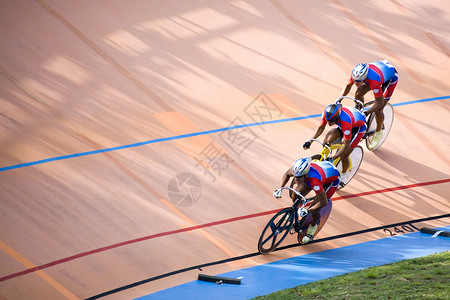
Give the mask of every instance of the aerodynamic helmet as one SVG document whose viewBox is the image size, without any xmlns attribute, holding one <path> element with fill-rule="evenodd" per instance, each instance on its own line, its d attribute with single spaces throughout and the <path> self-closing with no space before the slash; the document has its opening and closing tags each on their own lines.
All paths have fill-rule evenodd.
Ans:
<svg viewBox="0 0 450 300">
<path fill-rule="evenodd" d="M 312 158 L 309 157 L 305 158 L 297 159 L 294 163 L 292 167 L 292 172 L 295 177 L 299 177 L 303 176 L 307 174 L 310 168 L 311 159 Z"/>
<path fill-rule="evenodd" d="M 352 77 L 353 81 L 357 82 L 364 81 L 367 77 L 368 72 L 369 68 L 367 64 L 365 63 L 361 63 L 357 65 L 356 65 L 352 71 Z"/>
<path fill-rule="evenodd" d="M 341 105 L 339 104 L 330 104 L 325 108 L 325 112 L 324 112 L 326 120 L 332 123 L 336 123 L 340 115 L 341 111 Z"/>
</svg>

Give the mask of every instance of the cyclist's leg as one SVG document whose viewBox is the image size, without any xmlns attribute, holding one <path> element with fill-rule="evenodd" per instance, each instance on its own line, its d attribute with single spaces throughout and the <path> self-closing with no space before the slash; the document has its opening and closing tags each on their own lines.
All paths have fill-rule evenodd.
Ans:
<svg viewBox="0 0 450 300">
<path fill-rule="evenodd" d="M 349 157 L 353 150 L 359 143 L 362 139 L 366 131 L 367 126 L 363 124 L 363 126 L 358 128 L 356 127 L 352 129 L 352 139 L 350 143 L 350 148 L 341 155 L 342 165 L 342 169 L 341 178 L 345 177 L 347 172 L 350 165 Z"/>
<path fill-rule="evenodd" d="M 383 84 L 384 99 L 387 101 L 389 101 L 397 85 L 398 81 L 398 75 L 396 72 L 394 76 L 390 81 L 388 81 L 386 86 L 384 85 Z"/>
<path fill-rule="evenodd" d="M 313 226 L 318 225 L 320 222 L 321 217 L 320 210 L 313 212 L 311 212 L 312 216 L 312 221 L 310 225 Z"/>
<path fill-rule="evenodd" d="M 382 126 L 384 121 L 384 108 L 388 102 L 389 101 L 384 98 L 382 101 L 383 101 L 383 105 L 377 110 L 373 113 L 375 113 L 375 118 L 377 126 L 376 127 L 376 132 L 380 132 L 382 130 Z"/>
<path fill-rule="evenodd" d="M 352 147 L 350 147 L 350 148 L 343 152 L 340 156 L 341 163 L 342 167 L 342 173 L 346 173 L 350 165 L 349 157 L 352 151 Z M 352 127 L 352 141 L 356 132 L 354 127 L 353 129 Z M 352 142 L 351 140 L 351 144 Z"/>
<path fill-rule="evenodd" d="M 329 183 L 325 188 L 327 200 L 330 200 L 332 196 L 333 196 L 337 189 L 339 185 L 339 179 L 337 179 L 330 184 Z"/>
<path fill-rule="evenodd" d="M 339 127 L 335 128 L 333 128 L 329 130 L 329 131 L 326 135 L 324 141 L 324 143 L 326 143 L 330 145 L 336 141 L 342 139 L 343 135 L 343 134 Z"/>
<path fill-rule="evenodd" d="M 333 182 L 323 186 L 324 190 L 320 193 L 324 193 L 325 203 L 322 204 L 320 208 L 314 210 L 310 210 L 312 217 L 311 222 L 306 230 L 303 235 L 299 236 L 298 240 L 301 244 L 305 244 L 311 242 L 313 238 L 317 233 L 326 221 L 328 217 L 331 210 L 331 197 L 337 189 L 339 183 L 339 179 L 337 179 Z M 310 207 L 320 200 L 316 197 Z M 324 219 L 322 223 L 321 221 L 322 217 L 320 212 L 324 212 Z"/>
<path fill-rule="evenodd" d="M 292 178 L 290 185 L 290 187 L 295 189 L 296 191 L 301 193 L 304 197 L 305 196 L 311 191 L 311 189 L 306 183 L 306 182 L 300 185 L 301 184 L 296 184 L 295 179 L 296 178 Z M 289 194 L 293 202 L 295 202 L 298 197 L 297 194 L 292 191 L 289 191 Z"/>
<path fill-rule="evenodd" d="M 342 165 L 342 174 L 346 173 L 347 172 L 350 165 L 349 157 L 351 153 L 353 150 L 354 149 L 350 148 L 349 149 L 342 153 L 342 156 L 341 154 L 340 158 Z"/>
<path fill-rule="evenodd" d="M 335 128 L 332 128 L 326 135 L 324 141 L 324 143 L 330 145 L 336 142 L 341 140 L 343 136 L 343 134 L 339 127 Z M 322 157 L 326 157 L 330 154 L 330 150 L 328 148 L 324 147 L 321 153 Z"/>
<path fill-rule="evenodd" d="M 395 89 L 398 82 L 398 75 L 399 74 L 395 73 L 395 76 L 389 81 L 383 84 L 382 88 L 384 92 L 383 99 L 384 97 L 384 102 L 382 108 L 381 106 L 379 110 L 375 111 L 375 116 L 377 124 L 376 132 L 380 132 L 382 129 L 383 124 L 384 120 L 384 111 L 383 113 L 384 108 L 390 99 Z"/>
<path fill-rule="evenodd" d="M 296 189 L 298 192 L 304 196 L 306 196 L 312 189 L 306 184 L 306 180 L 303 185 L 297 185 Z M 298 197 L 297 194 L 294 194 L 292 198 L 292 201 L 295 202 L 295 201 Z M 301 219 L 300 216 L 300 211 L 298 214 L 299 219 Z M 314 215 L 313 216 L 314 218 Z"/>
<path fill-rule="evenodd" d="M 353 133 L 352 140 L 350 146 L 353 149 L 358 145 L 364 136 L 365 133 L 367 129 L 367 125 L 365 123 L 364 125 L 354 132 Z"/>
<path fill-rule="evenodd" d="M 325 190 L 323 186 L 323 190 L 316 194 L 308 209 L 308 212 L 312 214 L 313 218 L 311 225 L 316 225 L 320 220 L 320 210 L 327 205 L 326 191 Z"/>
</svg>

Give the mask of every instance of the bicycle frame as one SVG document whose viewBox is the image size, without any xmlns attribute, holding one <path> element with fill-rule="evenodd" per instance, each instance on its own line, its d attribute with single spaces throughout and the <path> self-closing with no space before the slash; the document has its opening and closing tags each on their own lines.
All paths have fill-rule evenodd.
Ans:
<svg viewBox="0 0 450 300">
<path fill-rule="evenodd" d="M 320 157 L 315 156 L 317 155 L 312 156 L 312 160 L 324 161 L 330 158 L 333 151 L 333 150 L 337 150 L 343 147 L 343 145 L 341 141 L 340 140 L 329 145 L 317 139 L 310 139 L 306 141 L 309 142 L 316 142 L 320 143 L 323 147 L 323 148 L 320 154 L 319 153 Z M 341 158 L 337 158 L 337 159 L 333 161 L 333 165 L 337 166 Z"/>
</svg>

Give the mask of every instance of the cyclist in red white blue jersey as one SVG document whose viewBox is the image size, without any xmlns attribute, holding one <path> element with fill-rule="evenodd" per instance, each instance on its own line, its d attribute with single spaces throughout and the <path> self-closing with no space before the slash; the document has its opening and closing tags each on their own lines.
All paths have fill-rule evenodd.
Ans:
<svg viewBox="0 0 450 300">
<path fill-rule="evenodd" d="M 391 65 L 389 61 L 385 59 L 385 60 L 368 63 L 362 63 L 355 66 L 350 76 L 347 84 L 343 90 L 341 96 L 346 96 L 350 91 L 354 83 L 357 87 L 355 94 L 355 99 L 362 101 L 364 104 L 364 95 L 372 89 L 375 99 L 375 103 L 365 112 L 366 116 L 373 112 L 375 112 L 377 124 L 376 132 L 369 148 L 373 148 L 377 146 L 382 136 L 382 126 L 384 119 L 383 109 L 392 96 L 398 82 L 398 74 L 394 66 Z"/>
<path fill-rule="evenodd" d="M 317 194 L 308 209 L 303 208 L 299 210 L 299 217 L 305 217 L 308 213 L 312 213 L 312 222 L 306 231 L 306 235 L 302 238 L 301 243 L 304 244 L 309 243 L 313 238 L 321 218 L 320 210 L 327 205 L 339 185 L 339 172 L 335 166 L 329 161 L 311 162 L 311 157 L 297 159 L 291 168 L 288 169 L 283 176 L 281 183 L 281 187 L 283 187 L 287 184 L 291 177 L 294 177 L 290 185 L 303 195 L 306 196 L 312 189 Z M 275 198 L 281 198 L 281 189 L 277 189 L 273 194 Z M 295 202 L 297 196 L 295 193 L 291 193 L 292 202 Z"/>
<path fill-rule="evenodd" d="M 322 134 L 327 124 L 330 126 L 337 125 L 328 132 L 324 140 L 324 143 L 331 144 L 337 140 L 343 139 L 343 145 L 331 158 L 333 160 L 340 158 L 342 162 L 342 166 L 341 181 L 345 181 L 350 163 L 349 161 L 349 157 L 355 147 L 356 147 L 363 137 L 367 129 L 365 116 L 358 110 L 352 107 L 343 107 L 340 103 L 336 103 L 327 106 L 322 116 L 321 123 L 313 137 L 314 140 Z M 311 146 L 311 142 L 305 142 L 302 148 L 307 149 Z"/>
</svg>

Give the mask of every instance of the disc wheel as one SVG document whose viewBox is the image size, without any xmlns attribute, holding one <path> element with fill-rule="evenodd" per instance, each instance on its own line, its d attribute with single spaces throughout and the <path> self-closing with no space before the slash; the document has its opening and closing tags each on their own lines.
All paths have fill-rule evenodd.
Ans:
<svg viewBox="0 0 450 300">
<path fill-rule="evenodd" d="M 327 205 L 322 208 L 321 208 L 320 212 L 321 218 L 316 231 L 314 235 L 315 238 L 327 221 L 331 212 L 333 203 L 330 199 L 329 200 L 328 198 Z M 300 229 L 298 233 L 297 239 L 300 244 L 302 244 L 302 240 L 308 228 L 312 221 L 312 215 L 309 215 L 304 218 L 305 220 L 302 219 Z"/>
<path fill-rule="evenodd" d="M 347 170 L 347 174 L 346 178 L 342 181 L 340 183 L 337 189 L 338 190 L 339 190 L 347 185 L 353 178 L 356 174 L 362 162 L 364 154 L 363 148 L 360 146 L 356 146 L 353 150 L 349 157 L 350 163 L 349 169 Z M 339 161 L 337 165 L 338 166 L 336 166 L 341 174 L 343 170 L 342 165 L 342 161 Z"/>
<path fill-rule="evenodd" d="M 369 124 L 367 131 L 368 133 L 366 139 L 366 144 L 367 148 L 371 151 L 376 151 L 384 142 L 389 134 L 393 123 L 394 117 L 394 111 L 392 105 L 388 103 L 385 106 L 383 110 L 384 116 L 384 120 L 382 128 L 382 136 L 378 145 L 374 148 L 370 148 L 370 143 L 372 142 L 374 134 L 376 130 L 377 124 L 375 116 L 375 112 L 370 115 L 368 124 Z"/>
</svg>

